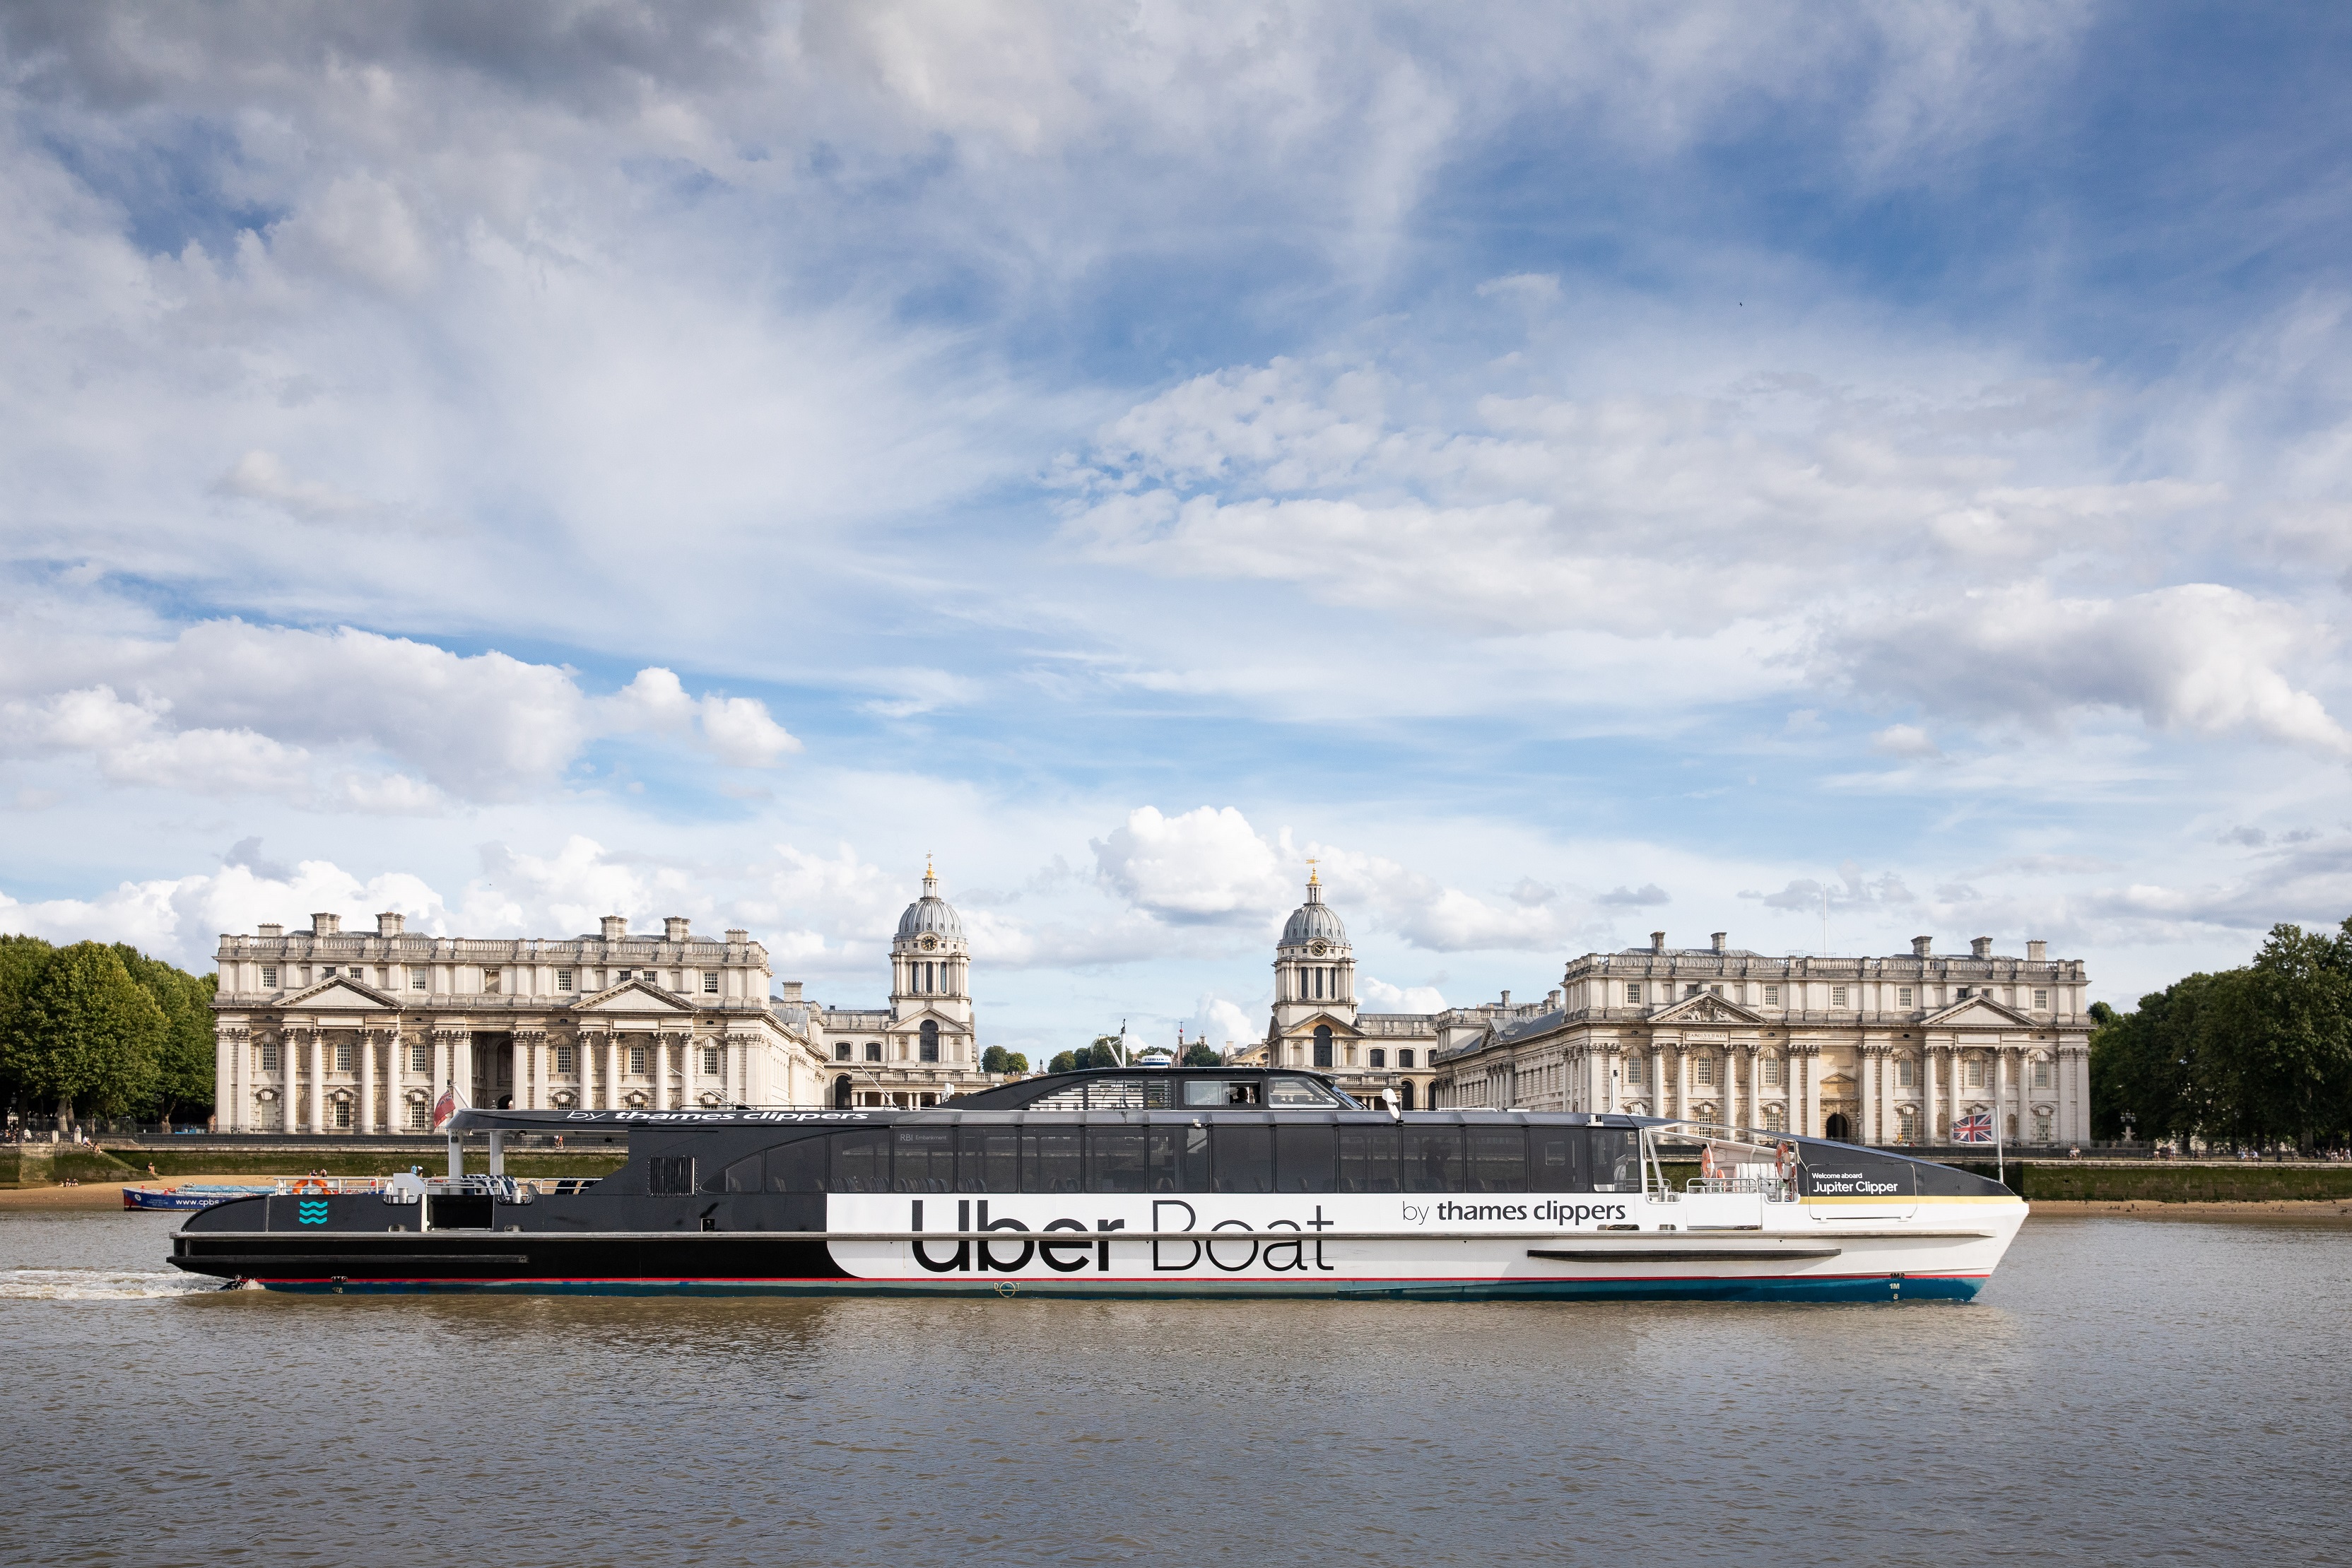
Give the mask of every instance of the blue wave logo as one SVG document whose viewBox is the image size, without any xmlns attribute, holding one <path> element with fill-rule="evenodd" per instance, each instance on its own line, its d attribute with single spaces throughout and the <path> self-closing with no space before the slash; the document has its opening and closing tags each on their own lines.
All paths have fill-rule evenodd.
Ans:
<svg viewBox="0 0 2352 1568">
<path fill-rule="evenodd" d="M 302 1200 L 298 1203 L 298 1219 L 301 1225 L 322 1225 L 327 1222 L 329 1208 L 328 1201 L 320 1200 Z"/>
</svg>

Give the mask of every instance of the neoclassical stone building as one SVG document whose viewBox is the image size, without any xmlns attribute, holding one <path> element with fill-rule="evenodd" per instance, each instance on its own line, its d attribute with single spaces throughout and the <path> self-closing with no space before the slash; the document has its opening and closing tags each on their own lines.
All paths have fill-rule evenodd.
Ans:
<svg viewBox="0 0 2352 1568">
<path fill-rule="evenodd" d="M 1544 1004 L 1501 1009 L 1480 1032 L 1440 1047 L 1433 1104 L 1647 1113 L 1878 1144 L 1947 1142 L 1955 1114 L 1992 1113 L 2007 1141 L 2049 1145 L 2089 1138 L 2087 994 L 2083 964 L 2048 958 L 2044 942 L 2028 941 L 2024 958 L 1993 954 L 1991 938 L 1977 937 L 1967 956 L 1936 956 L 1930 937 L 1916 937 L 1911 954 L 1885 957 L 1773 957 L 1727 947 L 1720 932 L 1706 949 L 1669 949 L 1661 932 L 1647 948 L 1576 958 Z"/>
<path fill-rule="evenodd" d="M 400 914 L 378 915 L 374 934 L 341 931 L 340 915 L 314 914 L 308 933 L 271 925 L 219 938 L 215 1006 L 215 1125 L 224 1132 L 398 1133 L 429 1128 L 431 1106 L 446 1089 L 473 1106 L 681 1109 L 699 1105 L 926 1104 L 995 1080 L 979 1071 L 967 946 L 960 919 L 927 867 L 922 895 L 903 914 L 891 946 L 891 1003 L 880 1009 L 829 1008 L 803 998 L 802 982 L 785 982 L 774 997 L 767 950 L 738 928 L 719 940 L 692 936 L 686 918 L 666 919 L 661 935 L 631 935 L 625 916 L 605 916 L 599 934 L 566 939 L 482 939 L 408 935 Z"/>
<path fill-rule="evenodd" d="M 431 1105 L 445 1088 L 474 1106 L 680 1108 L 699 1104 L 814 1102 L 821 1098 L 819 1059 L 771 1001 L 767 952 L 740 929 L 717 940 L 691 936 L 686 918 L 666 919 L 662 935 L 630 935 L 624 916 L 606 916 L 599 934 L 562 940 L 450 938 L 405 934 L 401 915 L 385 913 L 373 934 L 342 932 L 337 914 L 316 914 L 307 934 L 263 925 L 253 936 L 223 935 L 217 953 L 215 1124 L 223 1131 L 395 1133 L 429 1127 Z"/>
</svg>

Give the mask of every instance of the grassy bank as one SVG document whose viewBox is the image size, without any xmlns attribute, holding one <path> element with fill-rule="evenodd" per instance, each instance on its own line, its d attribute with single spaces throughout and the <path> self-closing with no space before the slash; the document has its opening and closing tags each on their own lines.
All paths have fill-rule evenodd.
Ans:
<svg viewBox="0 0 2352 1568">
<path fill-rule="evenodd" d="M 151 1161 L 159 1177 L 173 1177 L 200 1174 L 271 1176 L 295 1176 L 320 1170 L 336 1176 L 368 1176 L 390 1175 L 421 1165 L 429 1176 L 446 1171 L 446 1153 L 436 1149 L 430 1155 L 399 1152 L 248 1151 L 140 1149 L 124 1151 L 127 1166 L 116 1166 L 113 1179 L 128 1179 L 133 1174 L 143 1176 Z M 504 1163 L 509 1174 L 526 1176 L 601 1176 L 619 1168 L 625 1162 L 621 1151 L 607 1153 L 509 1153 Z M 467 1169 L 478 1173 L 487 1168 L 486 1152 L 473 1148 L 467 1153 Z"/>
<path fill-rule="evenodd" d="M 0 1187 L 47 1186 L 69 1179 L 80 1182 L 101 1182 L 129 1180 L 132 1169 L 100 1150 L 72 1145 L 0 1145 Z"/>
<path fill-rule="evenodd" d="M 2268 1202 L 2352 1199 L 2352 1166 L 2317 1166 L 2164 1165 L 2098 1166 L 2063 1162 L 2032 1164 L 2010 1167 L 2011 1185 L 2029 1200 L 2175 1203 Z M 1990 1176 L 1993 1168 L 1987 1164 L 1981 1173 Z"/>
</svg>

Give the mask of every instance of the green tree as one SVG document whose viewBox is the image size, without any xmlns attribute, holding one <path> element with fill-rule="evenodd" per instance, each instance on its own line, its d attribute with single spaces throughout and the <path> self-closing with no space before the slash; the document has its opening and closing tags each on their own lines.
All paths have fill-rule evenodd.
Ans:
<svg viewBox="0 0 2352 1568">
<path fill-rule="evenodd" d="M 1048 1064 L 1048 1071 L 1055 1073 L 1067 1072 L 1078 1070 L 1077 1053 L 1070 1051 L 1064 1051 L 1055 1056 Z"/>
<path fill-rule="evenodd" d="M 1008 1074 L 1018 1075 L 1026 1074 L 1030 1070 L 1030 1065 L 1025 1054 L 1018 1052 L 1008 1052 L 1005 1058 L 1006 1064 L 1004 1070 Z"/>
<path fill-rule="evenodd" d="M 166 1018 L 166 1032 L 158 1057 L 154 1098 L 149 1108 L 157 1115 L 169 1120 L 182 1105 L 210 1107 L 215 1089 L 215 1052 L 212 1001 L 217 987 L 217 975 L 196 977 L 163 961 L 146 956 L 125 944 L 112 946 L 129 976 L 155 1001 Z"/>
<path fill-rule="evenodd" d="M 1001 1074 L 1007 1071 L 1008 1052 L 1002 1046 L 990 1046 L 983 1051 L 981 1061 L 982 1067 L 984 1071 L 994 1074 Z"/>
<path fill-rule="evenodd" d="M 162 1007 L 130 976 L 118 954 L 104 945 L 86 941 L 58 950 L 37 977 L 19 1013 L 18 1035 L 28 1091 L 56 1103 L 60 1118 L 71 1118 L 78 1108 L 93 1114 L 115 1116 L 146 1105 L 154 1096 L 169 1024 Z"/>
<path fill-rule="evenodd" d="M 56 951 L 51 944 L 33 936 L 0 935 L 0 1103 L 13 1104 L 30 1092 L 29 1065 L 20 1030 L 20 1018 L 24 1005 Z"/>
<path fill-rule="evenodd" d="M 1222 1065 L 1222 1058 L 1216 1050 L 1203 1042 L 1193 1042 L 1187 1050 L 1182 1060 L 1182 1064 L 1188 1066 L 1213 1067 Z"/>
</svg>

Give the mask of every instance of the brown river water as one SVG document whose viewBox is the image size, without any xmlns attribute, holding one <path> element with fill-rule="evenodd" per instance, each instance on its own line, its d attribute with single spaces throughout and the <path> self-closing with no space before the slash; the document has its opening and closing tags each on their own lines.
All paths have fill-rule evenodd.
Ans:
<svg viewBox="0 0 2352 1568">
<path fill-rule="evenodd" d="M 320 1298 L 208 1291 L 161 1264 L 176 1216 L 0 1213 L 0 1344 L 7 1354 L 0 1562 L 51 1563 L 860 1564 L 1169 1562 L 1834 1563 L 2352 1563 L 2352 1227 L 2308 1220 L 2035 1218 L 1975 1304 L 1830 1305 Z"/>
</svg>

